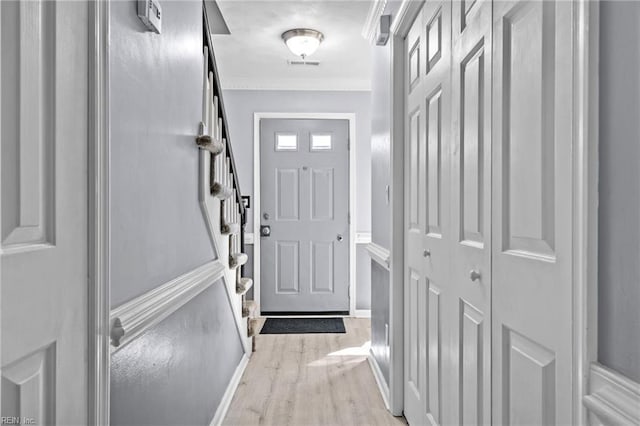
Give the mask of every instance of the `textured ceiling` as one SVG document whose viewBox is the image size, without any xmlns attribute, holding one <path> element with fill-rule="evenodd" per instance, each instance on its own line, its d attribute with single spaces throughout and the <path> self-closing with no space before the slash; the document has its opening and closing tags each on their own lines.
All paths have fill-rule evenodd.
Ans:
<svg viewBox="0 0 640 426">
<path fill-rule="evenodd" d="M 371 2 L 359 0 L 308 0 L 272 1 L 219 0 L 218 5 L 231 33 L 230 35 L 213 35 L 213 44 L 223 87 L 229 89 L 337 90 L 370 90 L 371 72 L 371 47 L 361 34 Z M 281 39 L 281 34 L 286 30 L 299 27 L 316 29 L 324 33 L 325 39 L 317 51 L 307 60 L 320 62 L 320 66 L 292 66 L 286 61 L 301 59 L 292 54 Z"/>
</svg>

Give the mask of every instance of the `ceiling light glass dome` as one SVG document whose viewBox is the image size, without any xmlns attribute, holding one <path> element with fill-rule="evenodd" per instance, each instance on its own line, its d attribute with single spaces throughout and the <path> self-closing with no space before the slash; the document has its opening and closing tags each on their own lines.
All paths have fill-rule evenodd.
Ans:
<svg viewBox="0 0 640 426">
<path fill-rule="evenodd" d="M 291 52 L 296 55 L 302 57 L 303 60 L 315 52 L 324 38 L 323 34 L 318 31 L 311 29 L 294 29 L 286 31 L 282 34 L 282 38 Z"/>
</svg>

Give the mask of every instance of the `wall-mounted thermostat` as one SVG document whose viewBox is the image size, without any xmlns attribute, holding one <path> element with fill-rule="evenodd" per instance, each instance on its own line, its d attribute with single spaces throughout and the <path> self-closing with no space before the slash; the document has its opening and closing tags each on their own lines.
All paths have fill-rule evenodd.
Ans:
<svg viewBox="0 0 640 426">
<path fill-rule="evenodd" d="M 138 15 L 141 20 L 148 29 L 159 34 L 161 33 L 161 7 L 158 0 L 138 0 Z"/>
</svg>

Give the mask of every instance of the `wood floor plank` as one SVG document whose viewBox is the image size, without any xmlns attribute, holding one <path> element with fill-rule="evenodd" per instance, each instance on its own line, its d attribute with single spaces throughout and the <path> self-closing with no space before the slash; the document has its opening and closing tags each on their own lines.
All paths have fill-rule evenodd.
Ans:
<svg viewBox="0 0 640 426">
<path fill-rule="evenodd" d="M 354 426 L 375 425 L 406 425 L 405 419 L 392 416 L 386 409 L 367 361 L 368 345 L 370 338 L 370 319 L 345 318 L 346 334 L 314 334 L 258 335 L 256 339 L 257 351 L 253 354 L 234 397 L 223 424 L 232 426 L 249 425 L 307 426 L 336 425 Z"/>
</svg>

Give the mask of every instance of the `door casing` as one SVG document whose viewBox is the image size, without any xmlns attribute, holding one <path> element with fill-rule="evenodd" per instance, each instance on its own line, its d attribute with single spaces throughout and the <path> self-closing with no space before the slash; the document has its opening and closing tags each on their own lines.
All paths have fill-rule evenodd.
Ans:
<svg viewBox="0 0 640 426">
<path fill-rule="evenodd" d="M 348 203 L 350 215 L 349 230 L 349 313 L 352 317 L 356 315 L 356 217 L 356 151 L 356 113 L 285 113 L 255 112 L 254 117 L 253 133 L 254 137 L 253 154 L 253 171 L 254 175 L 253 186 L 254 190 L 252 207 L 254 236 L 253 243 L 253 262 L 254 298 L 258 303 L 259 314 L 261 315 L 260 296 L 260 285 L 261 263 L 260 251 L 261 247 L 259 234 L 261 205 L 260 200 L 261 177 L 260 158 L 260 123 L 262 119 L 310 119 L 327 120 L 336 119 L 349 121 L 349 199 Z"/>
<path fill-rule="evenodd" d="M 110 284 L 109 280 L 110 226 L 109 155 L 110 149 L 109 80 L 109 48 L 110 2 L 89 2 L 89 108 L 89 132 L 88 185 L 89 189 L 88 254 L 89 279 L 88 284 L 88 369 L 88 419 L 91 425 L 110 425 Z"/>
<path fill-rule="evenodd" d="M 572 125 L 576 136 L 572 141 L 572 208 L 574 220 L 572 232 L 573 248 L 572 260 L 573 326 L 573 416 L 577 424 L 586 424 L 587 415 L 582 401 L 587 392 L 587 381 L 590 365 L 597 360 L 597 270 L 598 230 L 597 226 L 598 180 L 598 116 L 599 0 L 575 0 L 576 6 L 573 18 L 575 27 L 574 35 L 575 53 L 573 59 L 575 83 L 572 100 L 575 110 Z M 404 389 L 404 277 L 403 273 L 404 255 L 400 247 L 404 247 L 404 205 L 404 136 L 405 132 L 404 111 L 405 58 L 404 41 L 425 0 L 403 0 L 391 26 L 392 111 L 391 134 L 392 169 L 393 241 L 398 243 L 392 246 L 391 258 L 390 333 L 391 350 L 390 387 L 390 408 L 393 414 L 400 415 L 403 409 Z"/>
</svg>

